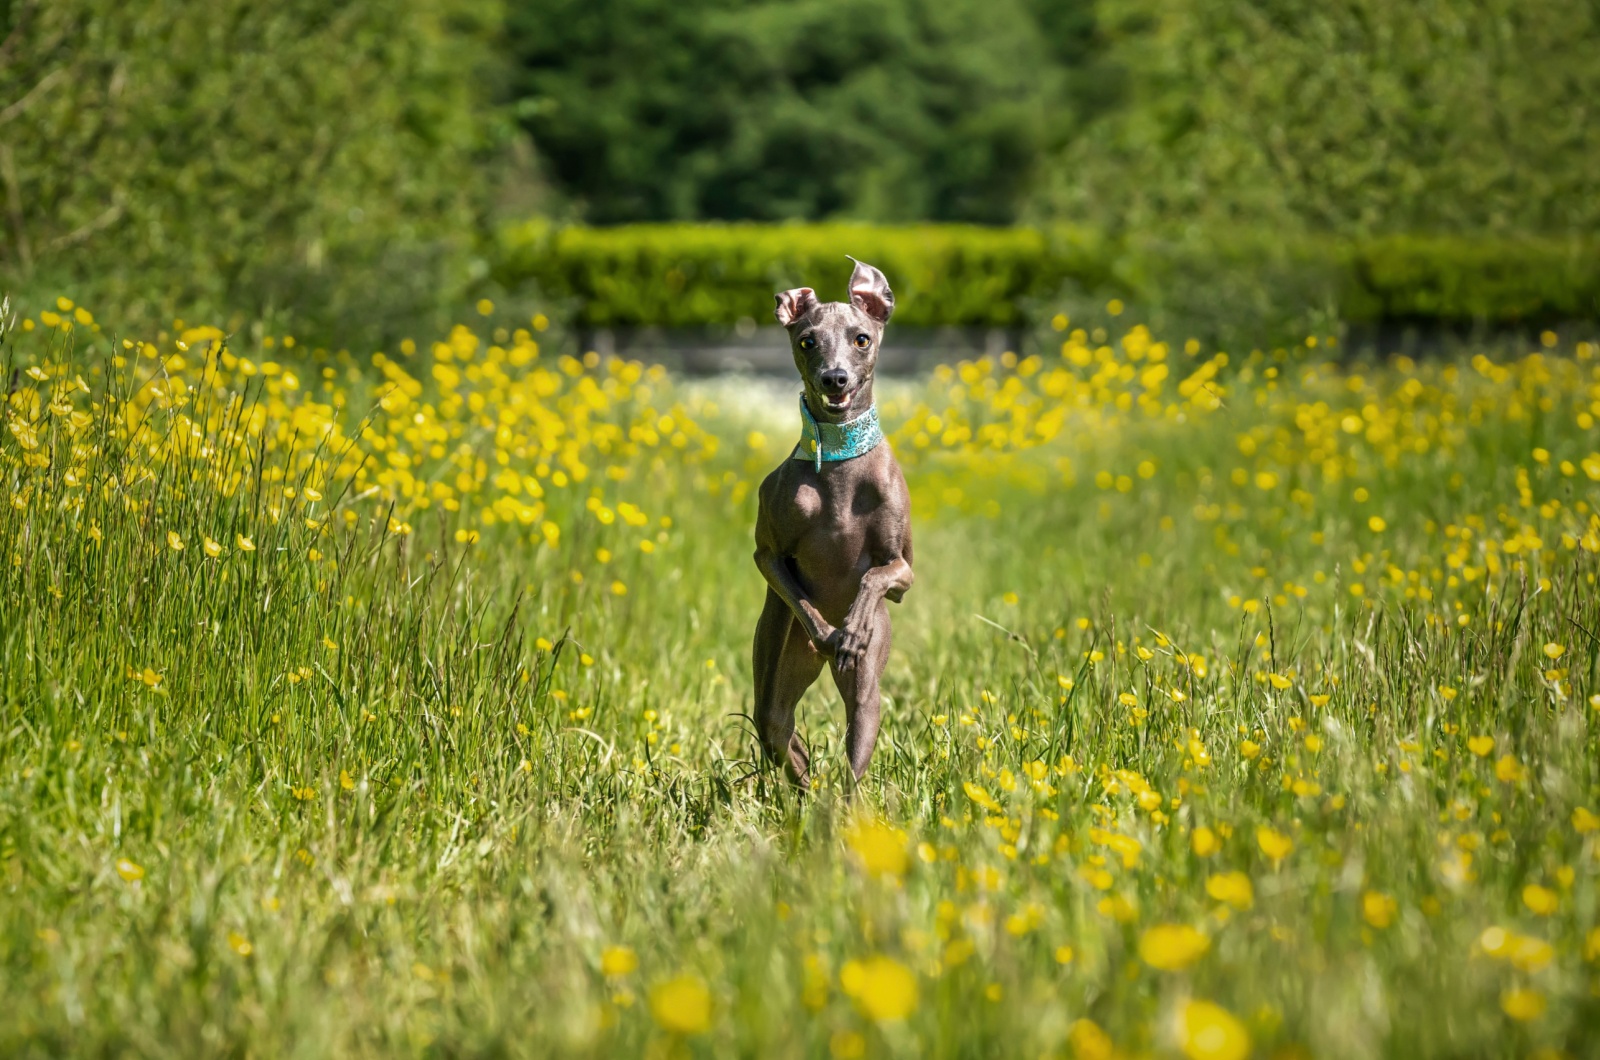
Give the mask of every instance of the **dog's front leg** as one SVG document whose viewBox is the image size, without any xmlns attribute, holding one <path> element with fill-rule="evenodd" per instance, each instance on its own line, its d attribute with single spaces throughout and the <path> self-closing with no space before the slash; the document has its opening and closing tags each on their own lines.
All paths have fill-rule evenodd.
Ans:
<svg viewBox="0 0 1600 1060">
<path fill-rule="evenodd" d="M 754 561 L 769 586 L 793 613 L 813 645 L 825 656 L 832 656 L 835 629 L 810 601 L 785 559 L 769 548 L 758 547 L 754 555 Z"/>
<path fill-rule="evenodd" d="M 909 562 L 902 557 L 897 557 L 890 562 L 870 569 L 862 576 L 860 587 L 841 627 L 834 657 L 841 671 L 853 669 L 867 647 L 880 604 L 885 598 L 898 603 L 914 582 L 914 575 Z"/>
</svg>

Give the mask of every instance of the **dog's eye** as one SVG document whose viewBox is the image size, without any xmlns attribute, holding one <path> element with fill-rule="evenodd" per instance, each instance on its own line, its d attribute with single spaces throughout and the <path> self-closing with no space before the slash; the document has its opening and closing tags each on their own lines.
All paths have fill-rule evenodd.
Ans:
<svg viewBox="0 0 1600 1060">
<path fill-rule="evenodd" d="M 817 345 L 816 339 L 812 336 L 808 335 L 799 340 L 800 349 L 809 351 L 815 349 Z"/>
<path fill-rule="evenodd" d="M 858 334 L 854 340 L 856 348 L 865 350 L 870 346 L 870 338 L 865 334 Z"/>
</svg>

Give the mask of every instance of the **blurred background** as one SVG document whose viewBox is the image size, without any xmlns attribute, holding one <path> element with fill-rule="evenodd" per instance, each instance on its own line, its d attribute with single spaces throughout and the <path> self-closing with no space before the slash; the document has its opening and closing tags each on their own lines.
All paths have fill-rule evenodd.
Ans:
<svg viewBox="0 0 1600 1060">
<path fill-rule="evenodd" d="M 804 281 L 836 297 L 851 253 L 875 261 L 896 281 L 906 328 L 1025 336 L 1120 310 L 1212 342 L 1291 343 L 1319 333 L 1386 345 L 1600 318 L 1600 119 L 1600 3 L 1570 0 L 577 0 L 0 0 L 0 283 L 25 309 L 67 294 L 123 328 L 169 326 L 174 316 L 302 335 L 307 344 L 374 348 L 439 329 L 483 300 L 548 319 L 575 344 L 627 335 L 714 342 L 770 322 L 770 291 Z"/>
</svg>

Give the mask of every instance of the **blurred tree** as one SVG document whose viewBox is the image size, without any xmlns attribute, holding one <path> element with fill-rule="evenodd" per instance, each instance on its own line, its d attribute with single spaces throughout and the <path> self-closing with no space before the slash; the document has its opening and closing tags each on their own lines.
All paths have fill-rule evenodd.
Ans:
<svg viewBox="0 0 1600 1060">
<path fill-rule="evenodd" d="M 1101 26 L 1109 42 L 1106 64 L 1128 72 L 1126 105 L 1106 113 L 1054 159 L 1036 214 L 1080 218 L 1137 231 L 1217 225 L 1330 232 L 1451 231 L 1593 233 L 1600 217 L 1600 5 L 1569 0 L 1338 0 L 1312 5 L 1286 0 L 1100 0 Z"/>
<path fill-rule="evenodd" d="M 1064 143 L 1077 121 L 1076 103 L 1104 95 L 1104 84 L 1072 79 L 1070 66 L 1085 56 L 1095 33 L 1092 0 L 540 0 L 514 5 L 509 17 L 520 113 L 554 182 L 567 194 L 576 213 L 595 223 L 655 219 L 782 219 L 838 216 L 870 220 L 936 219 L 1001 223 L 1011 221 L 1038 178 L 1040 157 Z"/>
<path fill-rule="evenodd" d="M 499 24 L 497 0 L 217 0 L 200 7 L 180 0 L 3 0 L 0 11 L 0 260 L 12 283 L 93 291 L 93 296 L 156 317 L 177 307 L 257 313 L 285 310 L 336 331 L 340 320 L 413 319 L 459 289 L 472 269 L 473 240 L 491 191 L 484 163 L 515 129 L 484 104 L 496 85 L 492 41 Z"/>
</svg>

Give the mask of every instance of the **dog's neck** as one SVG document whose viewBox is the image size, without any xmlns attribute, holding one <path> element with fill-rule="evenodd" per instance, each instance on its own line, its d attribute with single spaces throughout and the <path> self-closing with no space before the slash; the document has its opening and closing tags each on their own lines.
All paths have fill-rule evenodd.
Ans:
<svg viewBox="0 0 1600 1060">
<path fill-rule="evenodd" d="M 800 400 L 802 437 L 791 458 L 813 463 L 818 474 L 824 462 L 839 462 L 865 455 L 885 440 L 878 419 L 875 402 L 851 420 L 841 423 L 820 422 L 812 413 L 802 393 Z"/>
</svg>

